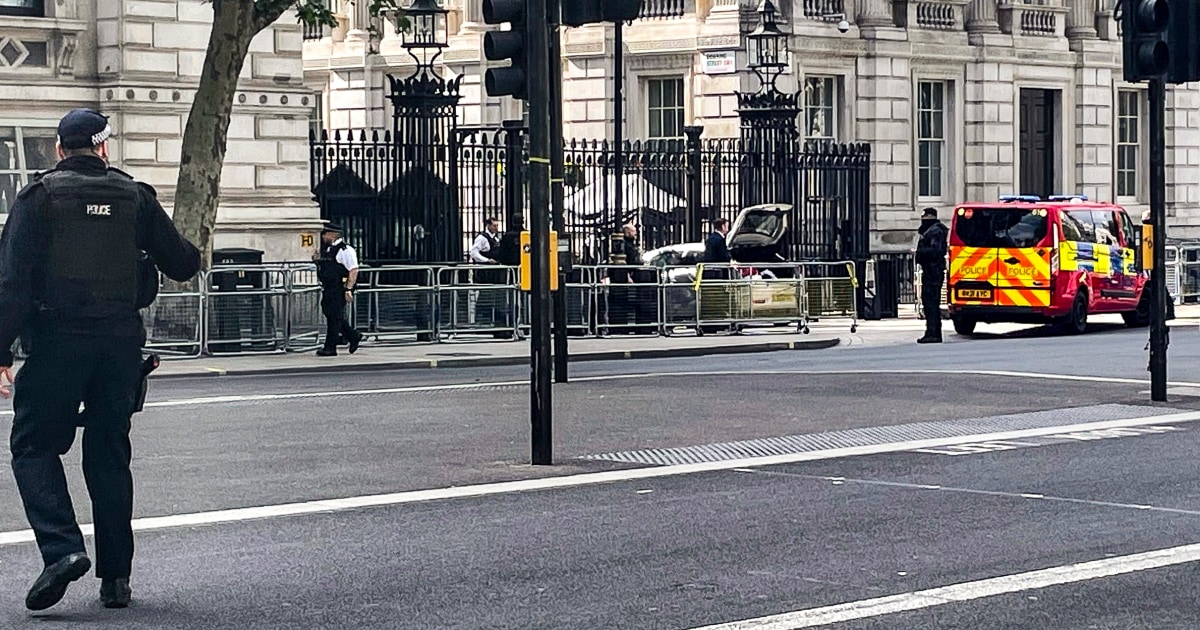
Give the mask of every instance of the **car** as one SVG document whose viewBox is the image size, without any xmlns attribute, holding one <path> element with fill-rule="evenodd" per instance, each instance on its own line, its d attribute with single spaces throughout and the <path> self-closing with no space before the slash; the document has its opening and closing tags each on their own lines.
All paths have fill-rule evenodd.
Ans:
<svg viewBox="0 0 1200 630">
<path fill-rule="evenodd" d="M 792 206 L 784 204 L 761 204 L 741 210 L 726 238 L 735 263 L 732 267 L 720 266 L 720 271 L 709 275 L 712 285 L 697 287 L 696 280 L 705 249 L 704 243 L 674 244 L 646 252 L 643 257 L 645 264 L 662 269 L 664 321 L 668 330 L 679 325 L 694 325 L 698 317 L 706 321 L 741 322 L 754 319 L 802 321 L 802 296 L 797 283 L 791 280 L 797 275 L 793 268 L 778 265 L 786 261 L 781 254 L 782 242 L 787 233 L 788 217 Z M 700 333 L 728 330 L 730 323 L 699 326 Z M 696 295 L 698 287 L 702 293 L 701 308 L 697 314 Z"/>
</svg>

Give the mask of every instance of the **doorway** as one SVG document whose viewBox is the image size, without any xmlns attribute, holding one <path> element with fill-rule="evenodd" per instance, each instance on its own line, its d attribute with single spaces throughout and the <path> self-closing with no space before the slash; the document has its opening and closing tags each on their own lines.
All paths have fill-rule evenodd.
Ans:
<svg viewBox="0 0 1200 630">
<path fill-rule="evenodd" d="M 1043 198 L 1056 194 L 1058 170 L 1057 166 L 1058 160 L 1056 145 L 1060 90 L 1021 88 L 1020 93 L 1019 122 L 1019 133 L 1020 195 L 1037 195 Z"/>
</svg>

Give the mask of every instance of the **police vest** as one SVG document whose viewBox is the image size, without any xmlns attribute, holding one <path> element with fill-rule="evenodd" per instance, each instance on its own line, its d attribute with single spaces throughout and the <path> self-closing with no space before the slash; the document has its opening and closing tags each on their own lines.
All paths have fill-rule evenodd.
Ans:
<svg viewBox="0 0 1200 630">
<path fill-rule="evenodd" d="M 500 238 L 486 231 L 484 231 L 479 234 L 486 239 L 489 246 L 488 250 L 481 253 L 484 257 L 493 260 L 499 261 Z"/>
<path fill-rule="evenodd" d="M 326 246 L 322 250 L 322 254 L 318 262 L 318 279 L 323 288 L 329 289 L 342 288 L 346 274 L 345 266 L 337 261 L 338 254 L 349 246 L 344 241 L 335 245 Z"/>
<path fill-rule="evenodd" d="M 137 217 L 141 199 L 139 185 L 127 175 L 110 171 L 104 176 L 90 176 L 70 171 L 52 171 L 40 179 L 48 194 L 49 202 L 41 215 L 46 224 L 49 241 L 44 268 L 45 274 L 39 297 L 44 305 L 66 314 L 87 316 L 86 312 L 69 313 L 69 309 L 84 308 L 102 301 L 106 306 L 127 305 L 132 309 L 137 304 L 139 277 L 138 260 L 141 252 L 137 244 Z"/>
</svg>

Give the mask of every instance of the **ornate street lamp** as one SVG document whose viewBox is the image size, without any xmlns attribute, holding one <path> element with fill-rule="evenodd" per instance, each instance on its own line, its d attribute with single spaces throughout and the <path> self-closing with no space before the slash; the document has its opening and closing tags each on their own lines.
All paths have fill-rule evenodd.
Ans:
<svg viewBox="0 0 1200 630">
<path fill-rule="evenodd" d="M 774 0 L 763 0 L 758 8 L 760 23 L 748 36 L 749 67 L 759 77 L 760 85 L 756 92 L 737 92 L 741 142 L 744 159 L 741 164 L 742 172 L 739 180 L 740 200 L 743 207 L 761 203 L 794 203 L 797 187 L 793 165 L 799 148 L 796 142 L 800 135 L 797 123 L 801 110 L 800 93 L 783 93 L 776 88 L 776 81 L 788 66 L 788 34 L 780 29 L 778 12 Z"/>
<path fill-rule="evenodd" d="M 383 195 L 388 203 L 397 203 L 390 211 L 399 216 L 390 229 L 402 242 L 407 237 L 411 238 L 411 250 L 402 251 L 395 258 L 426 262 L 453 260 L 459 258 L 460 218 L 456 205 L 456 196 L 439 174 L 448 169 L 446 148 L 455 132 L 462 74 L 447 80 L 435 67 L 436 61 L 448 46 L 447 11 L 434 0 L 413 0 L 401 13 L 388 15 L 402 39 L 402 45 L 417 64 L 413 74 L 403 78 L 389 74 L 390 93 L 388 97 L 393 105 L 392 143 L 395 149 L 393 181 Z M 400 242 L 397 249 L 406 250 Z"/>
<path fill-rule="evenodd" d="M 772 0 L 763 0 L 758 9 L 761 21 L 758 27 L 748 35 L 750 59 L 749 66 L 759 77 L 764 91 L 773 90 L 776 79 L 784 70 L 787 64 L 787 41 L 788 35 L 779 28 L 777 8 Z"/>
</svg>

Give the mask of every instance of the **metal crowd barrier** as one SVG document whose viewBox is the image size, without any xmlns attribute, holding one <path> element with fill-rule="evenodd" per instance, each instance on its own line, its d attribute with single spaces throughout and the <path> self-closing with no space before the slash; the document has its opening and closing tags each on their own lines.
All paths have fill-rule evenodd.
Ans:
<svg viewBox="0 0 1200 630">
<path fill-rule="evenodd" d="M 571 268 L 564 287 L 567 298 L 567 334 L 604 336 L 626 332 L 651 335 L 671 335 L 683 329 L 703 334 L 740 331 L 746 327 L 794 325 L 807 334 L 810 320 L 849 317 L 852 331 L 856 330 L 856 279 L 853 262 L 671 267 L 606 265 Z M 148 347 L 166 356 L 193 357 L 207 354 L 303 352 L 319 348 L 326 326 L 321 303 L 322 292 L 314 263 L 292 263 L 279 265 L 219 266 L 199 275 L 187 291 L 174 291 L 164 282 L 155 303 L 143 311 Z M 389 266 L 360 268 L 355 295 L 347 317 L 372 342 L 442 342 L 486 338 L 521 339 L 530 327 L 529 295 L 519 289 L 519 268 L 460 264 L 456 266 Z"/>
<path fill-rule="evenodd" d="M 438 269 L 436 275 L 437 339 L 455 340 L 467 335 L 490 335 L 495 338 L 518 339 L 518 325 L 520 314 L 519 268 L 493 265 L 465 265 Z"/>
<path fill-rule="evenodd" d="M 695 317 L 698 334 L 722 331 L 738 331 L 754 325 L 794 325 L 802 332 L 808 333 L 806 302 L 807 287 L 802 264 L 702 265 L 697 268 L 698 277 L 695 282 Z"/>
<path fill-rule="evenodd" d="M 805 300 L 804 308 L 808 320 L 850 319 L 850 332 L 857 332 L 857 290 L 858 284 L 855 265 L 851 260 L 839 262 L 811 262 L 799 263 L 805 290 Z"/>
</svg>

